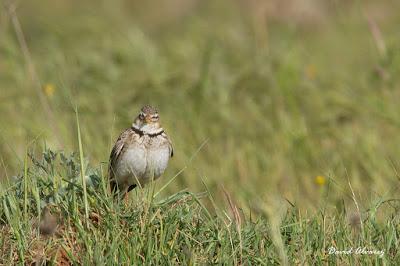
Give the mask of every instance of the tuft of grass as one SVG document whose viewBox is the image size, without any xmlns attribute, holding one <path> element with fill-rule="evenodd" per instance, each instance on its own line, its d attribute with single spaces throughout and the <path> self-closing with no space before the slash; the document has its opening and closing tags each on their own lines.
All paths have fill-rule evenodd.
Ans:
<svg viewBox="0 0 400 266">
<path fill-rule="evenodd" d="M 204 204 L 213 199 L 210 193 L 195 194 L 185 190 L 163 197 L 153 195 L 153 185 L 137 190 L 126 205 L 113 200 L 105 189 L 100 169 L 89 166 L 86 170 L 88 177 L 84 180 L 87 186 L 86 203 L 81 178 L 81 156 L 45 150 L 42 157 L 30 157 L 29 166 L 20 177 L 15 177 L 9 186 L 2 186 L 0 197 L 0 264 L 11 265 L 20 263 L 88 264 L 232 264 L 260 265 L 279 264 L 287 265 L 307 263 L 321 265 L 329 263 L 338 264 L 388 264 L 400 262 L 399 243 L 400 230 L 398 213 L 394 209 L 385 222 L 376 221 L 376 214 L 384 203 L 380 201 L 369 211 L 361 213 L 362 217 L 349 211 L 322 211 L 308 216 L 295 206 L 279 201 L 259 202 L 254 208 L 255 212 L 249 217 L 238 208 L 228 194 L 230 209 L 215 207 L 209 211 Z M 370 251 L 383 251 L 384 255 L 372 254 L 330 255 L 329 251 L 334 248 L 338 250 L 356 249 L 363 246 Z M 47 220 L 58 222 L 55 231 L 49 235 L 40 233 L 39 228 L 45 228 Z M 31 183 L 25 201 L 20 196 L 25 195 L 26 179 L 37 181 Z M 54 189 L 54 175 L 60 176 L 61 182 L 58 190 Z M 53 219 L 39 218 L 45 205 L 45 217 L 52 215 Z M 393 207 L 400 207 L 399 202 L 390 202 Z M 38 198 L 41 206 L 37 208 Z M 363 230 L 360 225 L 361 218 Z"/>
</svg>

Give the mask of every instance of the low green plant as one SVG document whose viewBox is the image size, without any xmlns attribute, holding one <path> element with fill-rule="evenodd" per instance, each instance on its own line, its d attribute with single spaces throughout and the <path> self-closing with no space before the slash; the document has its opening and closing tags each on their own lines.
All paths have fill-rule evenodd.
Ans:
<svg viewBox="0 0 400 266">
<path fill-rule="evenodd" d="M 226 193 L 230 205 L 229 209 L 222 209 L 215 204 L 209 210 L 204 203 L 215 201 L 209 192 L 197 194 L 184 190 L 165 197 L 155 196 L 154 183 L 142 189 L 135 189 L 128 202 L 115 201 L 109 193 L 107 181 L 100 168 L 93 168 L 88 164 L 84 174 L 87 187 L 88 219 L 85 214 L 84 192 L 80 177 L 80 160 L 78 155 L 46 150 L 41 157 L 28 156 L 27 167 L 20 176 L 11 179 L 9 185 L 3 184 L 0 196 L 1 207 L 0 212 L 0 264 L 8 265 L 17 263 L 30 264 L 34 263 L 119 265 L 156 264 L 186 264 L 238 264 L 255 265 L 285 264 L 368 263 L 389 263 L 400 262 L 400 256 L 398 252 L 400 231 L 398 213 L 393 211 L 386 221 L 378 221 L 375 216 L 381 206 L 390 202 L 379 202 L 375 208 L 363 213 L 335 212 L 322 210 L 312 215 L 302 213 L 297 207 L 284 202 L 258 202 L 250 216 L 243 213 Z M 42 213 L 45 206 L 57 218 L 55 233 L 47 234 L 40 230 L 46 221 Z M 341 251 L 353 248 L 353 254 L 329 254 L 334 249 Z M 377 254 L 356 254 L 357 248 L 365 248 L 364 252 L 373 251 Z M 399 206 L 397 202 L 391 202 L 392 207 Z"/>
</svg>

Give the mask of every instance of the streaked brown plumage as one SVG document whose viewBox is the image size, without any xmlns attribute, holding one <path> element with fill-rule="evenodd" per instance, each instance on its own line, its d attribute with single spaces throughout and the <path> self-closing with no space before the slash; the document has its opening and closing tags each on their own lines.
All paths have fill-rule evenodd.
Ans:
<svg viewBox="0 0 400 266">
<path fill-rule="evenodd" d="M 173 156 L 173 150 L 171 141 L 160 125 L 158 111 L 152 107 L 146 104 L 141 110 L 131 127 L 123 131 L 118 138 L 110 154 L 110 165 L 109 170 L 110 184 L 112 192 L 120 191 L 124 195 L 138 185 L 142 186 L 154 179 L 155 180 L 161 176 L 167 166 L 169 158 Z"/>
</svg>

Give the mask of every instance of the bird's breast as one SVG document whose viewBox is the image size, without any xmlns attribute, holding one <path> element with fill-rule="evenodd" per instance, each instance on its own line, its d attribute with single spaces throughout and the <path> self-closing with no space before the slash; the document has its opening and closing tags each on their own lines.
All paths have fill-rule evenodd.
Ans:
<svg viewBox="0 0 400 266">
<path fill-rule="evenodd" d="M 166 146 L 159 146 L 161 147 L 157 147 L 148 149 L 147 154 L 147 161 L 146 176 L 151 179 L 152 178 L 156 179 L 161 176 L 167 167 L 170 156 L 170 151 L 168 147 Z"/>
<path fill-rule="evenodd" d="M 170 150 L 164 141 L 161 141 L 157 138 L 153 139 L 147 138 L 143 138 L 139 145 L 133 145 L 126 149 L 126 150 L 118 164 L 117 169 L 117 178 L 119 183 L 123 183 L 130 184 L 137 183 L 137 179 L 142 185 L 160 177 L 167 167 L 170 156 Z"/>
<path fill-rule="evenodd" d="M 146 157 L 146 151 L 143 147 L 137 146 L 132 146 L 134 147 L 129 147 L 121 157 L 117 167 L 117 176 L 123 179 L 128 178 L 135 177 L 139 179 L 145 174 L 147 162 Z"/>
</svg>

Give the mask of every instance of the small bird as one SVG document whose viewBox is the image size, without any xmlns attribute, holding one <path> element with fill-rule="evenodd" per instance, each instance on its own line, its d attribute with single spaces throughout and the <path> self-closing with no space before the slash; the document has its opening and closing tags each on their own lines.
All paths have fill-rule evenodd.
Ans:
<svg viewBox="0 0 400 266">
<path fill-rule="evenodd" d="M 110 154 L 109 167 L 109 171 L 110 185 L 112 193 L 119 192 L 123 196 L 140 184 L 141 188 L 147 183 L 160 177 L 166 169 L 169 160 L 173 155 L 173 150 L 172 143 L 168 136 L 160 125 L 159 116 L 157 109 L 149 105 L 145 105 L 140 111 L 133 123 L 131 127 L 122 132 L 118 138 Z"/>
</svg>

